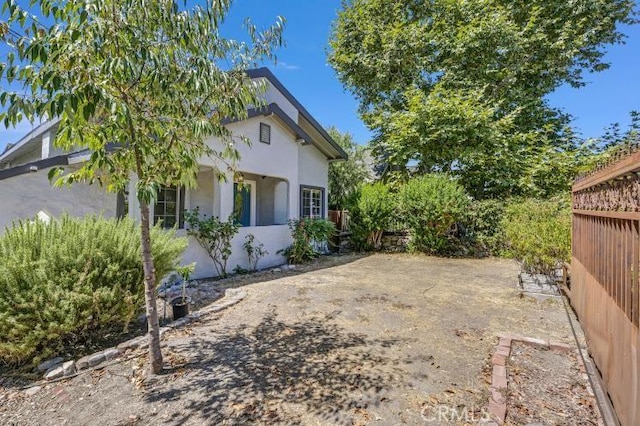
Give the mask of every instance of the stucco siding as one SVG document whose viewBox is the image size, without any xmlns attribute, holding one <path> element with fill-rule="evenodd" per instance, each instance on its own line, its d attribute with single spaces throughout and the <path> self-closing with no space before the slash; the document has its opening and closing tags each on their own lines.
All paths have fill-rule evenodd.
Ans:
<svg viewBox="0 0 640 426">
<path fill-rule="evenodd" d="M 43 169 L 36 172 L 17 176 L 0 181 L 0 233 L 15 220 L 34 218 L 41 210 L 51 217 L 58 217 L 65 212 L 73 216 L 83 216 L 87 214 L 101 214 L 105 217 L 114 217 L 116 213 L 116 195 L 108 193 L 98 186 L 91 186 L 83 184 L 76 184 L 69 188 L 53 188 L 48 179 L 48 169 Z"/>
<path fill-rule="evenodd" d="M 232 254 L 228 261 L 227 268 L 228 273 L 232 272 L 234 268 L 238 265 L 245 269 L 249 268 L 247 255 L 242 246 L 245 241 L 245 237 L 249 234 L 253 234 L 257 242 L 263 243 L 265 248 L 269 254 L 264 257 L 259 261 L 258 268 L 262 269 L 279 265 L 286 263 L 286 259 L 276 252 L 292 244 L 289 230 L 287 225 L 275 225 L 273 226 L 263 226 L 241 227 L 232 241 Z M 212 261 L 203 248 L 197 243 L 193 237 L 189 237 L 189 245 L 183 257 L 183 264 L 188 264 L 192 262 L 196 262 L 196 269 L 194 274 L 194 278 L 205 278 L 212 277 L 217 275 L 215 268 Z M 180 229 L 177 235 L 186 235 L 186 231 Z"/>
<path fill-rule="evenodd" d="M 266 81 L 268 88 L 264 96 L 267 104 L 275 103 L 290 117 L 297 123 L 298 121 L 298 111 L 281 92 L 274 87 L 270 82 Z"/>
<path fill-rule="evenodd" d="M 324 217 L 327 217 L 328 211 L 328 202 L 327 198 L 328 190 L 328 168 L 329 164 L 325 156 L 313 146 L 308 145 L 299 147 L 299 185 L 304 185 L 324 188 Z M 299 194 L 296 198 L 298 201 L 296 215 L 299 215 Z"/>
</svg>

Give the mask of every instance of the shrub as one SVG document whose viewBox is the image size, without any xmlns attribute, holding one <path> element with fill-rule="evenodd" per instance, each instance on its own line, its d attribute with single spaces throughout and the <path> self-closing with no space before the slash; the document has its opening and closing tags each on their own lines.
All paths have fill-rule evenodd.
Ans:
<svg viewBox="0 0 640 426">
<path fill-rule="evenodd" d="M 290 263 L 304 263 L 312 260 L 320 255 L 318 248 L 326 245 L 335 232 L 335 226 L 332 222 L 325 219 L 295 219 L 288 222 L 294 242 L 288 247 L 278 252 L 284 255 Z"/>
<path fill-rule="evenodd" d="M 391 193 L 388 186 L 381 183 L 376 183 L 362 186 L 352 201 L 349 208 L 350 218 L 351 242 L 354 248 L 367 250 L 372 249 L 380 249 L 381 245 L 381 239 L 384 231 L 389 230 L 396 213 L 397 208 L 394 194 Z"/>
<path fill-rule="evenodd" d="M 267 250 L 264 248 L 264 244 L 256 240 L 254 234 L 247 234 L 244 241 L 243 246 L 248 258 L 249 271 L 256 271 L 258 268 L 258 263 L 261 258 L 269 254 Z"/>
<path fill-rule="evenodd" d="M 514 202 L 507 206 L 502 224 L 504 229 L 507 244 L 504 254 L 508 257 L 513 257 L 521 263 L 524 271 L 530 273 L 541 273 L 550 274 L 564 261 L 569 261 L 571 246 L 571 213 L 569 200 L 565 198 L 557 198 L 546 201 L 534 200 L 526 200 Z"/>
<path fill-rule="evenodd" d="M 142 309 L 144 296 L 139 227 L 130 219 L 106 219 L 90 216 L 81 219 L 64 216 L 47 224 L 41 221 L 14 223 L 0 239 L 0 336 L 0 362 L 18 364 L 32 360 L 36 362 L 46 357 L 63 353 L 71 343 L 120 325 L 126 330 L 129 323 Z M 174 238 L 174 234 L 156 227 L 151 230 L 152 252 L 158 281 L 176 267 L 188 241 L 183 238 Z"/>
<path fill-rule="evenodd" d="M 454 224 L 460 220 L 469 203 L 469 198 L 462 186 L 447 176 L 433 174 L 410 180 L 401 187 L 398 195 L 401 217 L 411 235 L 411 240 L 409 244 L 409 250 L 437 254 L 444 253 L 449 247 L 449 232 Z"/>
<path fill-rule="evenodd" d="M 240 225 L 231 217 L 226 221 L 220 221 L 216 216 L 207 217 L 206 215 L 200 216 L 199 209 L 197 209 L 185 212 L 185 221 L 189 226 L 188 235 L 193 236 L 200 245 L 207 253 L 212 260 L 217 273 L 222 277 L 226 277 L 227 273 L 226 269 L 228 260 L 232 253 L 231 248 L 231 242 L 234 236 L 238 231 Z"/>
<path fill-rule="evenodd" d="M 465 212 L 461 221 L 461 226 L 463 230 L 460 235 L 461 243 L 477 255 L 499 255 L 504 248 L 504 233 L 502 225 L 502 220 L 504 215 L 505 205 L 504 201 L 488 199 L 484 200 L 473 201 Z"/>
</svg>

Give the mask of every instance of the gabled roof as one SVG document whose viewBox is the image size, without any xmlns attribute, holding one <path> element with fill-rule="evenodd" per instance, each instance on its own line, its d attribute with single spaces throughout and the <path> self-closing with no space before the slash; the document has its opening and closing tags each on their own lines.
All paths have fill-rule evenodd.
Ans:
<svg viewBox="0 0 640 426">
<path fill-rule="evenodd" d="M 320 137 L 314 137 L 302 128 L 299 117 L 298 124 L 280 108 L 277 104 L 273 103 L 264 108 L 248 110 L 248 118 L 264 115 L 274 115 L 300 139 L 304 140 L 303 144 L 312 144 L 317 148 L 330 160 L 347 159 L 347 154 L 331 137 L 326 131 L 311 115 L 302 105 L 284 86 L 267 67 L 248 70 L 247 74 L 251 79 L 265 78 L 297 109 L 299 114 Z M 36 142 L 41 143 L 38 139 L 42 134 L 58 125 L 59 117 L 38 125 L 17 142 L 12 144 L 8 144 L 4 151 L 0 155 L 0 163 L 9 160 L 26 146 Z M 226 119 L 223 123 L 238 121 L 233 119 Z"/>
<path fill-rule="evenodd" d="M 277 90 L 281 92 L 288 101 L 297 109 L 299 113 L 322 137 L 332 149 L 336 155 L 329 158 L 336 159 L 347 159 L 347 154 L 332 138 L 326 131 L 305 108 L 284 86 L 267 67 L 262 68 L 247 70 L 247 75 L 253 79 L 260 78 L 264 78 L 270 82 Z M 313 143 L 312 139 L 307 141 Z"/>
</svg>

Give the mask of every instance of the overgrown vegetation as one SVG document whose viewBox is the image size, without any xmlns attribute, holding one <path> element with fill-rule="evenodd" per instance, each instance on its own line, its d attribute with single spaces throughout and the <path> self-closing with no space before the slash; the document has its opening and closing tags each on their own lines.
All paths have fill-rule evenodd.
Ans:
<svg viewBox="0 0 640 426">
<path fill-rule="evenodd" d="M 550 274 L 564 261 L 570 261 L 571 241 L 571 214 L 570 203 L 567 198 L 557 198 L 544 201 L 531 199 L 512 203 L 507 206 L 502 223 L 504 231 L 506 247 L 503 254 L 518 260 L 526 272 Z"/>
<path fill-rule="evenodd" d="M 142 311 L 144 296 L 139 225 L 130 219 L 115 220 L 89 216 L 81 219 L 64 216 L 47 224 L 41 221 L 15 223 L 0 238 L 0 316 L 0 363 L 20 364 L 64 353 L 66 342 L 75 341 L 109 330 L 116 326 L 126 329 L 133 318 Z M 151 250 L 155 261 L 156 277 L 161 278 L 177 267 L 181 256 L 187 245 L 186 238 L 176 238 L 173 232 L 154 227 L 151 231 Z"/>
<path fill-rule="evenodd" d="M 408 250 L 434 254 L 444 253 L 450 244 L 448 234 L 454 224 L 460 221 L 469 202 L 469 198 L 462 187 L 448 176 L 444 175 L 427 175 L 420 178 L 412 179 L 400 188 L 398 195 L 400 214 L 403 222 L 412 235 Z"/>
<path fill-rule="evenodd" d="M 352 242 L 355 250 L 378 250 L 382 248 L 382 236 L 384 232 L 406 230 L 409 234 L 408 251 L 440 255 L 505 256 L 517 259 L 527 272 L 550 273 L 562 262 L 569 259 L 571 223 L 570 204 L 568 198 L 556 198 L 545 201 L 532 199 L 490 200 L 473 200 L 456 181 L 447 175 L 433 174 L 409 180 L 406 184 L 391 185 L 380 183 L 363 185 L 350 202 Z"/>
<path fill-rule="evenodd" d="M 359 186 L 371 178 L 369 170 L 365 160 L 366 151 L 364 147 L 357 144 L 350 133 L 342 133 L 332 126 L 327 129 L 329 134 L 344 150 L 348 156 L 347 160 L 330 163 L 328 177 L 329 185 L 328 200 L 330 209 L 341 210 L 347 208 L 348 201 L 358 190 Z"/>
<path fill-rule="evenodd" d="M 488 199 L 471 202 L 461 218 L 459 236 L 460 240 L 457 245 L 462 249 L 464 253 L 477 256 L 498 255 L 503 251 L 505 238 L 502 223 L 506 203 L 499 200 Z"/>
<path fill-rule="evenodd" d="M 227 262 L 232 253 L 231 248 L 231 243 L 233 238 L 238 231 L 240 226 L 232 217 L 225 221 L 221 221 L 218 217 L 214 216 L 201 215 L 197 207 L 195 210 L 185 211 L 185 221 L 188 225 L 187 235 L 193 236 L 199 244 L 207 253 L 212 260 L 217 273 L 221 277 L 227 277 Z"/>
<path fill-rule="evenodd" d="M 295 219 L 288 222 L 293 240 L 292 244 L 288 247 L 278 252 L 284 255 L 291 264 L 304 263 L 308 262 L 318 257 L 321 253 L 320 249 L 326 247 L 332 237 L 335 233 L 335 226 L 331 221 L 315 218 L 317 219 Z"/>
<path fill-rule="evenodd" d="M 383 232 L 390 229 L 391 224 L 394 219 L 397 212 L 397 203 L 388 186 L 382 183 L 371 184 L 363 185 L 360 189 L 351 199 L 349 206 L 349 211 L 351 219 L 350 225 L 352 246 L 357 250 L 368 250 L 372 249 L 377 250 L 381 248 Z"/>
</svg>

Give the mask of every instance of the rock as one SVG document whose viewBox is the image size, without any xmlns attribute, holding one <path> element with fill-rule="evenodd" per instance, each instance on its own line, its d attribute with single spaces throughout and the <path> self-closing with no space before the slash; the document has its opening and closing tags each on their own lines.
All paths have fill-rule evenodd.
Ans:
<svg viewBox="0 0 640 426">
<path fill-rule="evenodd" d="M 117 345 L 116 348 L 122 351 L 125 351 L 131 349 L 135 349 L 141 346 L 141 344 L 148 338 L 145 336 L 140 336 L 133 339 L 128 340 Z"/>
<path fill-rule="evenodd" d="M 76 370 L 75 361 L 71 360 L 62 364 L 63 376 L 68 376 L 72 375 L 76 373 Z"/>
<path fill-rule="evenodd" d="M 281 268 L 275 268 L 270 271 L 272 272 L 281 272 Z"/>
<path fill-rule="evenodd" d="M 93 367 L 105 361 L 104 353 L 99 352 L 94 354 L 83 357 L 76 362 L 76 366 L 77 370 L 81 370 Z"/>
<path fill-rule="evenodd" d="M 103 351 L 102 352 L 106 361 L 109 361 L 114 359 L 118 357 L 122 354 L 122 351 L 116 348 L 110 348 Z"/>
<path fill-rule="evenodd" d="M 42 388 L 41 386 L 34 386 L 30 388 L 29 387 L 26 391 L 25 389 L 25 394 L 28 396 L 32 396 L 39 392 Z"/>
<path fill-rule="evenodd" d="M 38 365 L 37 369 L 40 373 L 41 372 L 47 371 L 57 366 L 62 363 L 64 359 L 61 357 L 56 357 L 43 362 L 42 363 Z"/>
<path fill-rule="evenodd" d="M 64 376 L 64 373 L 63 366 L 56 366 L 58 367 L 54 367 L 46 372 L 44 376 L 45 380 L 54 380 L 60 378 Z"/>
</svg>

